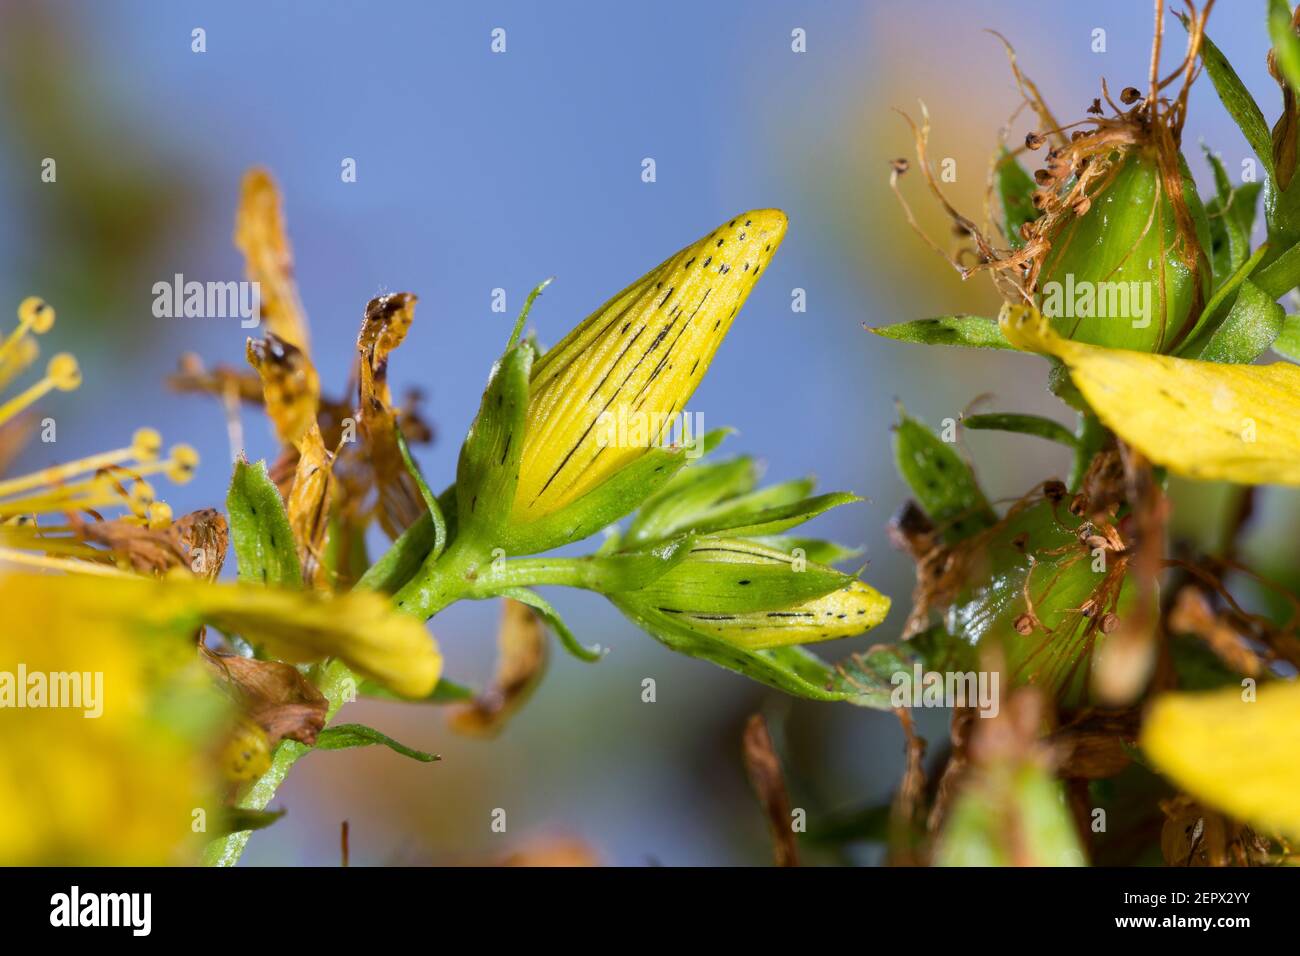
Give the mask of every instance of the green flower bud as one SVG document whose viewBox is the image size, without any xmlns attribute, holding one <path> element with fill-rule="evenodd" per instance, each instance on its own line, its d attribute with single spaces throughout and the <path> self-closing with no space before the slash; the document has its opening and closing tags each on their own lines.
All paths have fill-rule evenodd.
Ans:
<svg viewBox="0 0 1300 956">
<path fill-rule="evenodd" d="M 1192 329 L 1209 296 L 1212 273 L 1205 250 L 1210 248 L 1209 222 L 1180 152 L 1167 156 L 1153 141 L 1098 150 L 1096 141 L 1111 130 L 1102 129 L 1048 154 L 1048 173 L 1064 177 L 1059 186 L 1052 181 L 1034 197 L 1049 212 L 1028 227 L 1042 251 L 1033 288 L 1040 308 L 1061 336 L 1090 344 L 1148 352 L 1170 352 Z"/>
<path fill-rule="evenodd" d="M 889 609 L 889 599 L 852 576 L 745 539 L 699 538 L 684 559 L 644 588 L 610 595 L 614 603 L 640 626 L 678 650 L 692 651 L 681 643 L 694 639 L 708 644 L 717 641 L 749 650 L 772 648 L 838 638 L 861 633 L 881 622 Z"/>
</svg>

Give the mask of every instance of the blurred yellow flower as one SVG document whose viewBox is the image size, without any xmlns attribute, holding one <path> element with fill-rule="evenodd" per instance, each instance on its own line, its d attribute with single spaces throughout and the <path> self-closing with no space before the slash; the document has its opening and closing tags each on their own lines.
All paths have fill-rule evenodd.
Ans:
<svg viewBox="0 0 1300 956">
<path fill-rule="evenodd" d="M 1260 685 L 1255 696 L 1245 694 L 1240 687 L 1207 693 L 1171 693 L 1160 696 L 1153 704 L 1142 727 L 1141 746 L 1158 769 L 1192 796 L 1254 825 L 1300 840 L 1300 708 L 1300 686 L 1293 681 Z"/>
<path fill-rule="evenodd" d="M 197 662 L 192 634 L 179 627 L 149 627 L 102 601 L 104 581 L 88 576 L 4 575 L 0 577 L 0 605 L 6 610 L 6 626 L 0 630 L 0 829 L 0 864 L 151 865 L 186 862 L 197 851 L 218 801 L 207 752 L 224 725 L 225 703 Z"/>
</svg>

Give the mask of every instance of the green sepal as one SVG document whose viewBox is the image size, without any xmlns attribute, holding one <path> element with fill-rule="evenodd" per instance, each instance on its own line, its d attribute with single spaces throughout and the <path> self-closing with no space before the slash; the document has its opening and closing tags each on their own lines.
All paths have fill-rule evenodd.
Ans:
<svg viewBox="0 0 1300 956">
<path fill-rule="evenodd" d="M 691 465 L 680 472 L 657 493 L 646 499 L 629 525 L 624 536 L 626 542 L 636 544 L 657 540 L 689 528 L 695 518 L 706 513 L 724 501 L 745 494 L 755 487 L 759 474 L 757 466 L 750 457 L 741 457 L 729 461 Z"/>
<path fill-rule="evenodd" d="M 1195 357 L 1203 361 L 1233 364 L 1250 364 L 1271 347 L 1282 331 L 1286 313 L 1282 306 L 1247 279 L 1242 284 L 1228 316 L 1209 338 L 1205 345 Z"/>
<path fill-rule="evenodd" d="M 434 542 L 430 553 L 435 557 L 445 549 L 448 538 L 447 522 L 437 498 L 432 492 L 411 455 L 407 441 L 399 425 L 394 425 L 395 439 L 405 466 L 415 483 L 425 505 L 434 533 Z"/>
<path fill-rule="evenodd" d="M 876 335 L 893 340 L 919 344 L 1012 350 L 1013 346 L 1004 338 L 997 319 L 968 315 L 953 315 L 917 320 L 869 329 Z"/>
<path fill-rule="evenodd" d="M 580 643 L 554 608 L 542 597 L 529 589 L 520 587 L 501 590 L 500 595 L 517 601 L 530 607 L 539 614 L 558 639 L 565 650 L 578 659 L 588 663 L 598 662 L 605 656 L 606 650 L 599 645 L 586 646 Z"/>
<path fill-rule="evenodd" d="M 997 517 L 978 483 L 971 467 L 949 443 L 943 441 L 921 422 L 909 416 L 900 407 L 900 420 L 894 431 L 894 447 L 896 467 L 922 509 L 943 532 L 945 541 L 956 543 L 994 524 Z"/>
<path fill-rule="evenodd" d="M 706 518 L 689 526 L 691 532 L 699 534 L 726 534 L 733 537 L 745 537 L 771 535 L 777 534 L 804 523 L 839 506 L 863 501 L 859 496 L 844 491 L 814 496 L 782 505 L 766 508 L 748 515 L 730 514 L 724 518 Z"/>
<path fill-rule="evenodd" d="M 1037 415 L 1013 413 L 990 413 L 969 416 L 963 419 L 962 424 L 965 428 L 976 430 L 993 430 L 1017 433 L 1041 438 L 1062 444 L 1072 449 L 1077 447 L 1078 440 L 1070 430 L 1056 421 Z"/>
<path fill-rule="evenodd" d="M 834 542 L 819 539 L 784 535 L 762 535 L 749 537 L 751 541 L 782 552 L 793 555 L 796 551 L 808 560 L 823 565 L 831 566 L 847 560 L 861 556 L 864 551 L 861 547 L 853 548 Z"/>
<path fill-rule="evenodd" d="M 458 464 L 456 488 L 457 513 L 461 532 L 495 544 L 507 522 L 512 509 L 519 476 L 519 464 L 523 449 L 529 380 L 534 352 L 525 342 L 511 346 L 493 369 L 478 412 L 462 447 Z"/>
<path fill-rule="evenodd" d="M 438 536 L 431 512 L 425 512 L 398 537 L 383 556 L 367 569 L 355 586 L 359 589 L 377 591 L 388 594 L 396 593 L 417 574 L 436 545 Z M 449 541 L 456 533 L 456 490 L 453 484 L 437 498 L 444 520 Z"/>
<path fill-rule="evenodd" d="M 546 517 L 523 524 L 512 524 L 503 528 L 500 536 L 501 546 L 508 554 L 535 554 L 586 538 L 629 514 L 661 488 L 692 460 L 696 452 L 690 447 L 656 448 L 649 450 L 581 497 Z M 700 454 L 708 454 L 730 431 L 723 429 L 704 435 L 698 448 Z"/>
<path fill-rule="evenodd" d="M 241 459 L 235 464 L 227 498 L 227 507 L 230 519 L 231 541 L 236 555 L 239 580 L 274 586 L 293 588 L 302 588 L 302 572 L 292 532 L 280 493 L 269 477 L 264 460 L 252 465 Z"/>
<path fill-rule="evenodd" d="M 357 723 L 351 723 L 331 726 L 324 729 L 319 733 L 314 750 L 335 750 L 376 745 L 383 745 L 401 755 L 423 762 L 433 762 L 441 760 L 439 755 L 418 750 L 409 747 L 368 726 Z"/>
</svg>

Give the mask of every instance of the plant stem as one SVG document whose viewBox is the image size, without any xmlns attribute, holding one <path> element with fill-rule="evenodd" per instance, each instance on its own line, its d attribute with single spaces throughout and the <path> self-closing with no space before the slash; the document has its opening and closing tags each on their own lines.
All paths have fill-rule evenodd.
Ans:
<svg viewBox="0 0 1300 956">
<path fill-rule="evenodd" d="M 1070 491 L 1080 491 L 1083 479 L 1095 455 L 1101 450 L 1109 436 L 1109 432 L 1096 416 L 1090 412 L 1080 412 L 1078 426 L 1075 437 L 1077 442 L 1069 484 Z"/>
<path fill-rule="evenodd" d="M 419 573 L 392 597 L 401 611 L 427 619 L 457 600 L 492 598 L 509 589 L 541 584 L 592 587 L 597 571 L 590 560 L 545 558 L 495 562 L 490 555 L 484 556 L 479 548 L 466 545 L 463 540 L 454 540 L 445 552 L 428 560 Z M 292 740 L 284 740 L 276 747 L 270 768 L 246 788 L 235 805 L 240 809 L 264 810 L 295 763 L 313 748 Z M 327 723 L 331 721 L 343 703 L 355 697 L 358 681 L 345 664 L 335 658 L 322 666 L 317 684 L 328 702 Z M 201 863 L 210 866 L 233 866 L 238 862 L 253 831 L 240 831 L 212 840 L 204 850 Z"/>
<path fill-rule="evenodd" d="M 239 809 L 264 810 L 293 765 L 312 748 L 293 740 L 282 740 L 275 750 L 270 768 L 247 788 L 235 804 Z M 345 700 L 354 697 L 358 682 L 347 666 L 335 658 L 323 666 L 318 686 L 328 702 L 326 723 L 330 722 Z M 234 866 L 242 854 L 253 831 L 247 830 L 228 834 L 210 842 L 204 850 L 201 861 L 204 866 Z"/>
</svg>

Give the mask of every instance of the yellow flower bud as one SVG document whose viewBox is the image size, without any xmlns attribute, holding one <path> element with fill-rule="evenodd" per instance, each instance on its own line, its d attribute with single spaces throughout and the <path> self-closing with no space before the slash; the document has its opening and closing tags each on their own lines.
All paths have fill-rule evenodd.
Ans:
<svg viewBox="0 0 1300 956">
<path fill-rule="evenodd" d="M 768 209 L 743 213 L 688 246 L 612 298 L 533 364 L 520 473 L 510 519 L 520 525 L 547 516 L 587 493 L 661 441 L 694 392 L 741 306 L 784 237 L 788 220 L 780 210 Z M 628 440 L 610 440 L 614 431 Z"/>
</svg>

